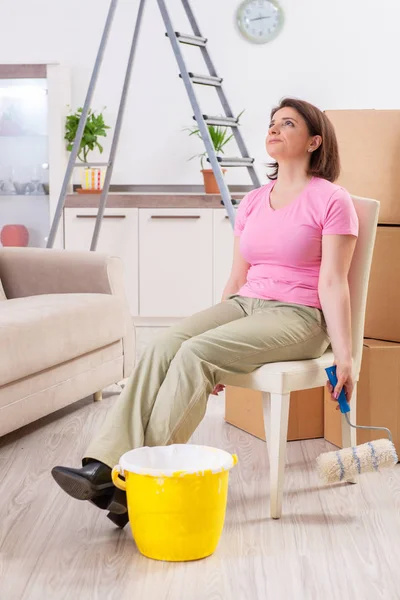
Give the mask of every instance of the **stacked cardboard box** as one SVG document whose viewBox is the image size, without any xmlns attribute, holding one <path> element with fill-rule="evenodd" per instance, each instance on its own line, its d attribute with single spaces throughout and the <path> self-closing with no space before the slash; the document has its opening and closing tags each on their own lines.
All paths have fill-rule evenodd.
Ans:
<svg viewBox="0 0 400 600">
<path fill-rule="evenodd" d="M 324 392 L 322 387 L 314 389 L 291 393 L 288 432 L 288 441 L 324 437 Z M 225 394 L 226 409 L 225 414 L 225 421 L 265 441 L 265 436 L 262 397 L 261 392 L 253 390 L 227 386 Z"/>
<path fill-rule="evenodd" d="M 356 419 L 359 425 L 370 425 L 387 427 L 391 430 L 397 451 L 400 455 L 400 344 L 376 340 L 364 339 L 363 361 L 358 385 Z M 325 390 L 324 425 L 324 438 L 337 446 L 341 447 L 341 414 L 336 409 L 337 404 L 333 401 Z M 385 433 L 377 431 L 357 430 L 357 444 L 385 437 Z"/>
<path fill-rule="evenodd" d="M 361 425 L 385 426 L 391 428 L 398 453 L 400 449 L 400 270 L 399 266 L 400 256 L 400 110 L 345 110 L 326 112 L 335 128 L 338 139 L 342 164 L 342 173 L 339 181 L 351 194 L 378 199 L 381 203 L 379 222 L 368 293 L 363 356 L 357 399 L 357 423 Z M 336 445 L 341 446 L 340 415 L 325 394 L 325 438 Z M 361 443 L 382 437 L 383 433 L 365 432 L 358 432 L 357 443 Z"/>
</svg>

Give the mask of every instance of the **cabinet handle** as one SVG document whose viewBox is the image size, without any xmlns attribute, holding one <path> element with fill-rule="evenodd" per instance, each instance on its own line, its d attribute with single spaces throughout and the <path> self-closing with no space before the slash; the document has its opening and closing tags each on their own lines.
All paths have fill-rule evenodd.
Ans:
<svg viewBox="0 0 400 600">
<path fill-rule="evenodd" d="M 151 218 L 152 219 L 201 219 L 200 215 L 152 215 Z"/>
<path fill-rule="evenodd" d="M 126 215 L 104 215 L 103 218 L 106 219 L 125 219 L 126 217 Z M 97 215 L 76 215 L 76 218 L 82 218 L 93 219 L 97 218 Z"/>
</svg>

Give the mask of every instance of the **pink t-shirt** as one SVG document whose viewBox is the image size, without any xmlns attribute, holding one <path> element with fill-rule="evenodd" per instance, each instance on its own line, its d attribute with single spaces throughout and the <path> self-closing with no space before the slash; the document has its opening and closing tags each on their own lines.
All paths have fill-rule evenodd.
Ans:
<svg viewBox="0 0 400 600">
<path fill-rule="evenodd" d="M 270 206 L 270 194 L 275 182 L 270 183 L 248 193 L 241 202 L 237 211 L 235 226 L 235 236 L 240 236 L 240 248 L 242 256 L 250 265 L 246 283 L 238 292 L 241 296 L 273 300 L 321 308 L 318 292 L 318 283 L 322 253 L 322 236 L 330 234 L 358 235 L 358 219 L 351 197 L 346 190 L 326 180 L 314 177 L 298 197 L 282 208 L 275 210 Z"/>
</svg>

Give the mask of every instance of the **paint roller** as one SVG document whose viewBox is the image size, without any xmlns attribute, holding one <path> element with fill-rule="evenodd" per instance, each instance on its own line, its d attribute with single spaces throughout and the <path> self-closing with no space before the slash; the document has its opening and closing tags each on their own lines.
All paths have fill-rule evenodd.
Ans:
<svg viewBox="0 0 400 600">
<path fill-rule="evenodd" d="M 361 445 L 321 454 L 317 460 L 317 467 L 321 480 L 327 484 L 351 480 L 361 473 L 380 471 L 383 468 L 392 468 L 397 464 L 398 458 L 390 430 L 384 427 L 377 427 L 357 426 L 352 424 L 349 419 L 350 406 L 347 401 L 344 388 L 342 388 L 338 401 L 341 413 L 343 413 L 350 427 L 357 429 L 378 430 L 384 431 L 388 434 L 388 439 L 381 439 L 365 443 Z M 329 381 L 334 388 L 337 384 L 336 365 L 326 369 Z"/>
</svg>

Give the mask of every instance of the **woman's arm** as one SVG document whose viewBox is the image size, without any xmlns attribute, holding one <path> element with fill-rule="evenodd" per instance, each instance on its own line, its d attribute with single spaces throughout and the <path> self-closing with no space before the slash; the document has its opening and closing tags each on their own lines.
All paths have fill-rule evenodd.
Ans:
<svg viewBox="0 0 400 600">
<path fill-rule="evenodd" d="M 240 251 L 240 237 L 236 236 L 234 239 L 234 245 L 233 262 L 230 276 L 223 292 L 222 301 L 225 301 L 229 296 L 237 293 L 242 286 L 246 283 L 247 273 L 250 266 L 243 258 Z"/>
<path fill-rule="evenodd" d="M 224 290 L 221 301 L 224 302 L 229 296 L 237 293 L 246 282 L 248 270 L 250 266 L 243 258 L 240 251 L 240 236 L 234 236 L 234 243 L 233 262 L 230 276 Z M 213 395 L 218 395 L 226 386 L 222 384 L 217 384 L 211 393 Z"/>
<path fill-rule="evenodd" d="M 351 321 L 350 298 L 348 282 L 348 275 L 357 237 L 349 235 L 324 235 L 322 239 L 322 258 L 318 288 L 321 305 L 326 321 L 337 368 L 338 383 L 333 393 L 334 398 L 337 399 L 343 386 L 345 387 L 346 395 L 349 402 L 353 390 L 352 369 L 352 340 Z"/>
</svg>

